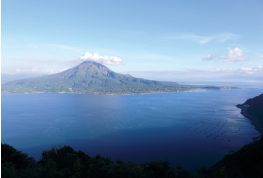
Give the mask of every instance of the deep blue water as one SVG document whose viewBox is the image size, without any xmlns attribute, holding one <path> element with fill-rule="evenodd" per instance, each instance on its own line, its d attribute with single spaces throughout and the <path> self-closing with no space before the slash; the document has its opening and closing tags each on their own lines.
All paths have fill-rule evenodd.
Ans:
<svg viewBox="0 0 263 178">
<path fill-rule="evenodd" d="M 212 166 L 231 150 L 237 150 L 259 135 L 248 119 L 242 116 L 239 109 L 234 106 L 244 102 L 249 98 L 262 94 L 262 88 L 243 88 L 235 90 L 204 90 L 189 92 L 136 95 L 117 95 L 113 96 L 101 95 L 69 94 L 2 94 L 2 108 L 1 135 L 2 143 L 6 143 L 39 159 L 43 150 L 48 149 L 53 145 L 70 145 L 75 149 L 85 151 L 89 156 L 94 156 L 98 153 L 104 156 L 110 157 L 114 160 L 118 159 L 139 163 L 143 163 L 152 160 L 169 160 L 172 165 L 180 165 L 189 170 L 202 165 Z"/>
</svg>

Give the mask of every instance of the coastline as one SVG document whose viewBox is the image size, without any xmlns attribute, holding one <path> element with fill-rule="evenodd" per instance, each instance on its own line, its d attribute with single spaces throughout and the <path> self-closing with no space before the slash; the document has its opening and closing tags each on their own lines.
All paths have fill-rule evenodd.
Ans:
<svg viewBox="0 0 263 178">
<path fill-rule="evenodd" d="M 197 88 L 184 90 L 170 91 L 153 91 L 138 93 L 120 93 L 111 93 L 93 92 L 65 92 L 67 91 L 59 92 L 13 92 L 1 91 L 1 93 L 14 94 L 27 94 L 44 93 L 60 93 L 77 94 L 83 94 L 100 95 L 128 95 L 145 94 L 163 93 L 172 93 L 183 92 L 187 92 L 203 90 L 223 90 L 236 89 L 240 89 L 236 87 L 219 87 L 219 89 L 215 89 Z"/>
<path fill-rule="evenodd" d="M 251 123 L 255 128 L 261 135 L 259 137 L 253 138 L 256 140 L 260 138 L 261 136 L 262 134 L 263 136 L 263 126 L 258 123 L 257 120 L 258 120 L 257 118 L 252 116 L 248 114 L 247 113 L 247 109 L 243 104 L 239 104 L 235 106 L 240 109 L 241 109 L 241 114 L 245 117 L 252 121 Z"/>
</svg>

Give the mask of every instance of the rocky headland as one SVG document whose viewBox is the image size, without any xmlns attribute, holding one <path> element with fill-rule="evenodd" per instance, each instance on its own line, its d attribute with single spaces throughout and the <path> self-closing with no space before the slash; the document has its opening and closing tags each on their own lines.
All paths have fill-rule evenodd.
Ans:
<svg viewBox="0 0 263 178">
<path fill-rule="evenodd" d="M 245 103 L 236 105 L 236 107 L 240 108 L 241 110 L 241 114 L 245 117 L 251 120 L 252 121 L 252 125 L 254 125 L 256 130 L 262 135 L 263 135 L 263 94 L 260 95 L 255 97 L 251 99 L 248 99 Z"/>
</svg>

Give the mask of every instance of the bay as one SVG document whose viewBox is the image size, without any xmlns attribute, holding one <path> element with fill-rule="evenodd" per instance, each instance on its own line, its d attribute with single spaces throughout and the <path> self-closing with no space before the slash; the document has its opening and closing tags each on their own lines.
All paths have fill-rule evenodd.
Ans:
<svg viewBox="0 0 263 178">
<path fill-rule="evenodd" d="M 254 137 L 260 136 L 249 120 L 241 115 L 239 109 L 234 106 L 244 102 L 249 98 L 262 94 L 262 88 L 244 87 L 236 90 L 205 90 L 175 93 L 162 93 L 138 95 L 99 95 L 38 93 L 40 94 L 2 94 L 1 141 L 33 156 L 38 160 L 43 150 L 48 149 L 53 145 L 68 145 L 77 150 L 79 149 L 94 157 L 98 153 L 103 156 L 110 157 L 114 160 L 120 159 L 140 163 L 159 160 L 168 160 L 174 166 L 182 166 L 188 170 L 192 170 L 197 166 L 205 165 L 209 167 L 221 159 L 230 150 L 236 151 L 246 144 L 250 143 Z"/>
</svg>

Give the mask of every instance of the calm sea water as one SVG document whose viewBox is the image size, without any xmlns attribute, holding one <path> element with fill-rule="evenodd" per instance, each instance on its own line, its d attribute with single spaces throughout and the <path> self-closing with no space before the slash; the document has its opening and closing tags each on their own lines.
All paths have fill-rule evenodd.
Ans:
<svg viewBox="0 0 263 178">
<path fill-rule="evenodd" d="M 239 109 L 234 106 L 244 102 L 249 98 L 262 94 L 262 88 L 243 88 L 235 90 L 204 90 L 189 92 L 136 95 L 122 95 L 116 96 L 73 94 L 2 94 L 2 132 L 1 137 L 2 143 L 6 143 L 39 159 L 43 150 L 48 149 L 53 145 L 70 145 L 75 149 L 84 151 L 92 157 L 98 153 L 104 156 L 110 157 L 114 160 L 118 159 L 139 163 L 143 163 L 152 160 L 169 160 L 173 166 L 180 165 L 189 170 L 202 165 L 212 166 L 231 150 L 237 150 L 259 135 L 248 119 L 242 116 Z"/>
</svg>

